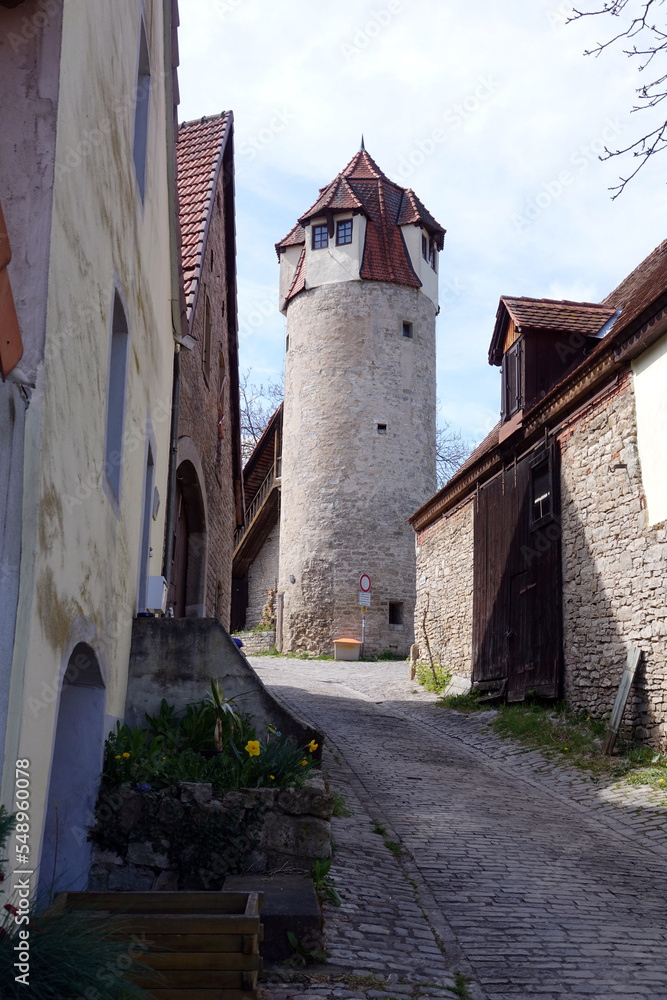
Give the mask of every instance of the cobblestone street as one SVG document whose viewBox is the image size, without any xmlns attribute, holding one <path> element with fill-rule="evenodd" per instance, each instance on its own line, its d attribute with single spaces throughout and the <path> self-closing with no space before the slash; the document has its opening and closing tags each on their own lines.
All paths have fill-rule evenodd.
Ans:
<svg viewBox="0 0 667 1000">
<path fill-rule="evenodd" d="M 663 953 L 667 919 L 667 808 L 657 796 L 642 789 L 623 792 L 592 783 L 584 774 L 551 764 L 488 730 L 490 712 L 464 716 L 436 707 L 434 696 L 414 691 L 406 663 L 350 663 L 259 657 L 250 660 L 262 679 L 287 704 L 328 735 L 324 763 L 334 789 L 342 792 L 354 815 L 334 820 L 335 862 L 331 869 L 344 905 L 326 908 L 329 962 L 361 977 L 377 974 L 377 986 L 324 983 L 271 987 L 270 996 L 353 997 L 461 995 L 461 976 L 466 977 L 468 994 L 474 1000 L 641 998 L 645 1000 L 667 1000 L 667 971 Z"/>
</svg>

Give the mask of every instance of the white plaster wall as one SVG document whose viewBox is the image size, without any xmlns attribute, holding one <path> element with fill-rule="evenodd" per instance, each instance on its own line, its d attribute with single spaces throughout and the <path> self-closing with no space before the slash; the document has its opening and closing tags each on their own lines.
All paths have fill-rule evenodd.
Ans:
<svg viewBox="0 0 667 1000">
<path fill-rule="evenodd" d="M 326 223 L 325 219 L 314 219 L 310 225 L 305 227 L 306 235 L 305 288 L 312 288 L 328 283 L 358 280 L 365 242 L 366 220 L 363 215 L 353 215 L 349 212 L 334 215 L 334 233 L 327 248 L 312 250 L 312 226 Z M 337 222 L 353 218 L 352 243 L 336 247 L 335 227 Z"/>
<path fill-rule="evenodd" d="M 281 312 L 284 310 L 285 303 L 285 299 L 290 288 L 302 250 L 302 246 L 289 246 L 280 256 L 279 300 L 279 308 Z"/>
<path fill-rule="evenodd" d="M 637 421 L 637 440 L 643 484 L 647 504 L 648 524 L 652 526 L 667 520 L 667 334 L 633 363 L 635 402 Z"/>
<path fill-rule="evenodd" d="M 106 686 L 106 723 L 99 737 L 99 746 L 112 719 L 123 715 L 132 619 L 135 613 L 148 413 L 156 436 L 155 480 L 163 500 L 157 520 L 151 522 L 152 572 L 159 574 L 164 530 L 173 345 L 171 321 L 162 2 L 153 0 L 120 0 L 112 5 L 100 0 L 72 0 L 64 6 L 62 51 L 44 365 L 38 369 L 35 389 L 26 415 L 21 576 L 5 761 L 26 757 L 32 762 L 32 858 L 39 852 L 60 685 L 70 653 L 78 641 L 87 641 L 97 656 Z M 102 489 L 108 364 L 114 282 L 123 289 L 129 328 L 125 429 L 119 517 Z M 132 152 L 134 99 L 141 6 L 145 12 L 153 81 L 148 128 L 148 165 L 145 204 L 139 198 Z M 4 767 L 2 799 L 11 804 L 12 769 Z"/>
<path fill-rule="evenodd" d="M 438 310 L 438 279 L 439 255 L 436 249 L 436 271 L 431 267 L 429 261 L 424 259 L 422 255 L 421 243 L 422 235 L 429 236 L 421 227 L 410 224 L 401 227 L 403 235 L 410 257 L 413 268 L 422 283 L 422 292 L 428 296 Z"/>
</svg>

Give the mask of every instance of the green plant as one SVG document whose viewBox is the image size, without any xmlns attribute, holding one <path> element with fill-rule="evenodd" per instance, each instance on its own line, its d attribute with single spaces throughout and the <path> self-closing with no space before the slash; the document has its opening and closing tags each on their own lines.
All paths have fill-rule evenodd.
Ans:
<svg viewBox="0 0 667 1000">
<path fill-rule="evenodd" d="M 441 693 L 445 691 L 451 680 L 453 673 L 441 665 L 434 663 L 433 668 L 428 664 L 421 661 L 417 661 L 416 666 L 416 677 L 421 686 L 427 691 L 435 693 Z"/>
<path fill-rule="evenodd" d="M 321 900 L 323 899 L 335 906 L 341 906 L 341 899 L 335 887 L 333 878 L 330 873 L 331 859 L 327 858 L 318 859 L 310 870 L 310 874 L 313 880 L 316 891 Z"/>
<path fill-rule="evenodd" d="M 349 817 L 353 815 L 353 811 L 349 808 L 343 795 L 335 790 L 331 790 L 330 794 L 334 802 L 333 815 L 339 817 Z"/>
<path fill-rule="evenodd" d="M 387 836 L 387 829 L 376 820 L 373 820 L 373 833 L 382 836 Z"/>
<path fill-rule="evenodd" d="M 291 931 L 286 931 L 289 944 L 293 951 L 292 955 L 284 960 L 284 964 L 295 966 L 304 966 L 311 963 L 325 962 L 330 955 L 329 952 L 315 948 L 316 949 L 309 949 L 305 942 L 300 942 L 295 934 Z"/>
<path fill-rule="evenodd" d="M 384 840 L 385 845 L 393 854 L 398 855 L 402 854 L 403 850 L 398 843 L 394 841 L 389 839 Z"/>
<path fill-rule="evenodd" d="M 437 701 L 437 705 L 447 708 L 453 709 L 467 714 L 471 712 L 488 710 L 493 707 L 490 703 L 480 702 L 481 693 L 474 690 L 466 694 L 447 695 Z"/>
<path fill-rule="evenodd" d="M 231 699 L 226 699 L 223 694 L 222 682 L 215 683 L 211 677 L 211 695 L 209 700 L 213 708 L 215 717 L 214 738 L 214 744 L 217 751 L 222 751 L 227 743 L 231 743 L 235 734 L 241 727 L 241 718 L 235 702 Z"/>
</svg>

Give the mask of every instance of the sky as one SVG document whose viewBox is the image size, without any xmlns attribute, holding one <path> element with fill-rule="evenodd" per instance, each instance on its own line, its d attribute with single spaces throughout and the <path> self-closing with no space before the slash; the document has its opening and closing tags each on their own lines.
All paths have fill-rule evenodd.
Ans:
<svg viewBox="0 0 667 1000">
<path fill-rule="evenodd" d="M 620 48 L 586 58 L 584 50 L 608 37 L 613 26 L 597 17 L 566 24 L 571 6 L 559 0 L 475 0 L 337 0 L 335 5 L 303 0 L 180 0 L 180 121 L 231 110 L 234 114 L 236 153 L 236 211 L 240 362 L 256 385 L 277 377 L 283 368 L 285 319 L 278 311 L 278 263 L 274 247 L 359 148 L 362 132 L 368 152 L 391 179 L 412 188 L 447 232 L 439 264 L 441 310 L 436 326 L 439 417 L 473 445 L 498 422 L 500 403 L 499 369 L 489 366 L 487 354 L 501 294 L 600 301 L 667 236 L 665 162 L 655 156 L 615 201 L 608 189 L 633 169 L 627 159 L 598 160 L 604 146 L 625 146 L 647 130 L 650 112 L 631 114 L 636 89 L 645 76 Z"/>
</svg>

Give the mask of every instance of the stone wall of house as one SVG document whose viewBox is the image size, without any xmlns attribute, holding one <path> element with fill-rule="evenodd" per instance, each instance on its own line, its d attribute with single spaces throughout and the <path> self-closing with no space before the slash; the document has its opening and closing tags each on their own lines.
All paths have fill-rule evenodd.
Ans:
<svg viewBox="0 0 667 1000">
<path fill-rule="evenodd" d="M 261 619 L 263 610 L 268 600 L 268 592 L 271 588 L 277 594 L 279 562 L 280 528 L 279 519 L 275 525 L 248 571 L 248 603 L 246 613 L 245 629 L 253 629 L 258 625 Z"/>
<path fill-rule="evenodd" d="M 205 496 L 206 516 L 206 569 L 201 617 L 218 617 L 228 629 L 230 623 L 232 558 L 235 521 L 235 509 L 232 454 L 230 394 L 230 365 L 227 326 L 227 315 L 230 304 L 226 300 L 227 286 L 223 181 L 224 164 L 219 176 L 202 269 L 201 282 L 192 331 L 196 342 L 192 350 L 181 351 L 181 385 L 179 427 L 179 462 L 187 453 L 182 439 L 190 439 L 199 455 L 204 481 L 200 486 Z M 210 306 L 211 330 L 210 363 L 205 367 L 203 355 L 207 297 Z M 222 438 L 219 433 L 218 401 L 223 407 Z"/>
<path fill-rule="evenodd" d="M 630 643 L 643 651 L 642 663 L 626 709 L 626 720 L 633 724 L 635 737 L 665 749 L 667 745 L 667 532 L 665 523 L 648 527 L 637 447 L 636 424 L 632 378 L 629 371 L 622 375 L 617 386 L 573 420 L 560 436 L 564 658 L 566 697 L 571 704 L 598 716 L 612 709 Z"/>
<path fill-rule="evenodd" d="M 207 813 L 215 815 L 239 809 L 242 822 L 245 811 L 261 803 L 264 809 L 259 842 L 241 866 L 243 870 L 258 873 L 284 868 L 308 871 L 316 859 L 331 857 L 331 818 L 335 803 L 320 772 L 311 772 L 302 788 L 280 790 L 257 788 L 229 792 L 219 798 L 213 795 L 211 783 L 182 782 L 178 788 L 166 788 L 161 794 L 157 813 L 161 821 L 173 823 L 179 809 L 186 818 L 188 804 L 197 804 Z M 169 857 L 169 843 L 166 831 L 159 844 L 130 839 L 124 854 L 94 846 L 88 884 L 89 891 L 165 891 L 209 889 L 219 888 L 226 873 L 228 859 L 221 858 L 219 862 L 195 875 L 179 875 L 176 862 Z M 131 839 L 133 828 L 140 826 L 151 803 L 141 791 L 123 789 L 114 795 L 108 795 L 98 803 L 98 819 L 103 826 L 110 812 Z"/>
<path fill-rule="evenodd" d="M 415 616 L 415 635 L 421 661 L 428 662 L 426 635 L 429 641 L 433 659 L 460 677 L 470 678 L 472 674 L 473 568 L 474 497 L 470 497 L 417 534 L 417 602 Z"/>
<path fill-rule="evenodd" d="M 415 600 L 415 534 L 406 519 L 435 492 L 435 310 L 433 302 L 418 289 L 378 281 L 346 281 L 304 290 L 288 305 L 282 476 L 279 594 L 283 600 L 282 649 L 332 653 L 335 637 L 362 638 L 358 583 L 363 572 L 372 579 L 371 605 L 367 615 L 366 648 L 371 655 L 387 649 L 406 656 L 412 643 Z M 412 323 L 413 337 L 402 336 L 403 321 Z M 390 623 L 390 604 L 395 615 L 403 620 Z"/>
<path fill-rule="evenodd" d="M 243 653 L 247 656 L 257 655 L 274 649 L 276 642 L 276 633 L 274 629 L 269 631 L 250 631 L 238 632 L 234 634 L 234 638 L 240 638 L 243 643 Z"/>
</svg>

